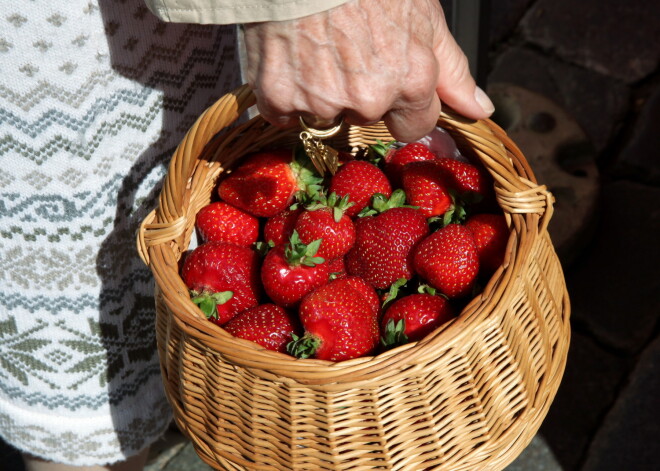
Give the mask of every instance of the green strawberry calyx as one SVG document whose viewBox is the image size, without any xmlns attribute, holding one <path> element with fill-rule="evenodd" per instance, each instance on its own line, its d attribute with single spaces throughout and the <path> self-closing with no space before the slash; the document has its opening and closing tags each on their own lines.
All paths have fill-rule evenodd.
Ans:
<svg viewBox="0 0 660 471">
<path fill-rule="evenodd" d="M 325 262 L 325 259 L 321 257 L 317 257 L 316 254 L 319 250 L 322 239 L 318 239 L 313 241 L 308 244 L 304 244 L 301 240 L 298 233 L 294 230 L 290 238 L 290 241 L 284 249 L 284 256 L 287 262 L 291 266 L 298 266 L 302 265 L 311 267 Z"/>
<path fill-rule="evenodd" d="M 418 288 L 418 293 L 423 294 L 437 295 L 447 298 L 445 294 L 441 293 L 435 288 L 427 284 L 420 284 Z"/>
<path fill-rule="evenodd" d="M 373 216 L 384 212 L 390 209 L 402 207 L 418 209 L 418 206 L 413 206 L 405 204 L 406 202 L 406 193 L 401 189 L 396 189 L 389 198 L 385 195 L 381 193 L 376 193 L 372 195 L 370 203 L 357 215 L 360 217 Z"/>
<path fill-rule="evenodd" d="M 395 322 L 393 319 L 390 319 L 385 326 L 385 331 L 383 336 L 381 336 L 381 342 L 382 346 L 388 349 L 408 343 L 408 338 L 405 333 L 405 319 L 401 319 Z"/>
<path fill-rule="evenodd" d="M 294 157 L 290 165 L 296 178 L 300 192 L 295 196 L 299 199 L 304 197 L 304 195 L 314 195 L 322 190 L 323 177 L 318 172 L 307 155 L 303 147 L 299 146 L 294 151 Z"/>
<path fill-rule="evenodd" d="M 368 151 L 369 161 L 377 165 L 380 165 L 387 155 L 392 149 L 396 147 L 397 141 L 393 140 L 387 142 L 377 139 L 375 144 L 369 145 Z"/>
<path fill-rule="evenodd" d="M 260 256 L 264 257 L 271 249 L 275 247 L 275 243 L 271 240 L 267 241 L 258 241 L 253 244 L 254 249 Z"/>
<path fill-rule="evenodd" d="M 341 197 L 334 192 L 330 193 L 330 195 L 329 196 L 322 192 L 316 194 L 314 198 L 304 208 L 310 211 L 313 211 L 325 208 L 328 208 L 332 211 L 334 222 L 339 223 L 344 214 L 347 209 L 355 204 L 349 200 L 349 196 L 347 195 Z"/>
<path fill-rule="evenodd" d="M 306 335 L 300 336 L 292 333 L 292 340 L 286 345 L 287 352 L 295 357 L 303 359 L 312 357 L 316 352 L 322 341 L 317 337 L 307 333 Z"/>
<path fill-rule="evenodd" d="M 382 304 L 382 309 L 384 310 L 395 300 L 399 297 L 400 290 L 406 285 L 409 280 L 406 278 L 400 278 L 393 283 L 390 287 L 384 300 Z"/>
<path fill-rule="evenodd" d="M 190 293 L 192 302 L 196 304 L 208 319 L 217 319 L 218 315 L 217 306 L 224 304 L 230 300 L 233 296 L 233 291 L 227 291 L 213 293 L 205 291 L 201 292 L 191 290 Z"/>
<path fill-rule="evenodd" d="M 461 224 L 466 221 L 467 215 L 466 206 L 463 200 L 458 196 L 454 190 L 450 189 L 449 192 L 452 202 L 452 203 L 448 210 L 443 214 L 439 216 L 435 216 L 428 219 L 429 224 L 435 227 L 436 230 L 443 228 L 450 224 L 456 223 Z"/>
</svg>

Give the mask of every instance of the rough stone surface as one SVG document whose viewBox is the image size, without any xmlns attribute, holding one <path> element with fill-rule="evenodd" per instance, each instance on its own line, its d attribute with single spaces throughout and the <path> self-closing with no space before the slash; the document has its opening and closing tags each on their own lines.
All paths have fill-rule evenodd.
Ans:
<svg viewBox="0 0 660 471">
<path fill-rule="evenodd" d="M 631 139 L 616 160 L 614 167 L 614 173 L 618 175 L 625 175 L 638 181 L 642 181 L 654 184 L 660 184 L 660 87 L 646 100 L 639 117 L 634 124 L 634 132 Z"/>
<path fill-rule="evenodd" d="M 628 385 L 623 391 L 596 436 L 590 448 L 582 471 L 657 470 L 660 463 L 660 448 L 657 443 L 660 436 L 660 370 L 660 336 L 649 346 L 641 357 Z"/>
<path fill-rule="evenodd" d="M 212 468 L 202 461 L 196 453 L 191 443 L 187 443 L 176 456 L 173 457 L 161 471 L 213 471 L 213 468 Z"/>
<path fill-rule="evenodd" d="M 503 128 L 524 154 L 540 184 L 546 185 L 554 197 L 554 212 L 549 224 L 548 229 L 558 255 L 566 267 L 591 239 L 597 212 L 600 177 L 594 150 L 588 138 L 569 113 L 554 102 L 541 95 L 511 84 L 491 84 L 487 90 L 496 106 L 496 113 L 491 118 Z"/>
<path fill-rule="evenodd" d="M 660 18 L 660 2 L 643 0 L 622 1 L 618 0 L 538 0 L 530 9 L 521 22 L 523 34 L 527 40 L 553 52 L 563 59 L 609 76 L 617 78 L 627 83 L 633 83 L 646 77 L 658 68 L 660 57 L 660 41 L 657 30 L 657 21 L 648 21 L 652 18 Z"/>
<path fill-rule="evenodd" d="M 660 277 L 657 270 L 660 265 L 660 245 L 657 240 L 660 229 L 660 188 L 635 183 L 623 180 L 602 185 L 601 217 L 596 238 L 567 276 L 568 288 L 572 298 L 573 317 L 586 326 L 598 339 L 614 348 L 629 352 L 639 351 L 648 341 L 660 317 Z"/>
<path fill-rule="evenodd" d="M 506 467 L 504 471 L 564 471 L 554 456 L 552 451 L 544 439 L 541 435 L 536 435 L 531 442 L 523 451 L 513 463 Z"/>
<path fill-rule="evenodd" d="M 525 47 L 516 46 L 507 49 L 498 55 L 488 79 L 489 84 L 504 83 L 511 83 L 543 95 L 568 111 L 585 131 L 597 151 L 602 151 L 610 142 L 614 133 L 619 127 L 629 107 L 630 89 L 620 82 L 594 72 L 562 62 Z"/>
<path fill-rule="evenodd" d="M 183 448 L 189 444 L 188 440 L 173 426 L 166 433 L 162 438 L 154 443 L 150 448 L 150 455 L 144 471 L 161 471 L 165 470 L 173 459 L 182 452 Z M 196 468 L 192 467 L 191 471 Z"/>
<path fill-rule="evenodd" d="M 516 460 L 504 469 L 504 471 L 563 471 L 545 440 L 541 436 L 537 435 Z M 212 469 L 201 460 L 195 452 L 192 444 L 188 443 L 182 448 L 177 450 L 176 455 L 171 458 L 162 466 L 156 468 L 155 463 L 150 465 L 145 471 L 209 471 Z"/>
<path fill-rule="evenodd" d="M 500 0 L 491 3 L 489 18 L 489 44 L 494 45 L 505 39 L 515 31 L 521 18 L 525 13 L 532 0 Z"/>
<path fill-rule="evenodd" d="M 616 392 L 629 370 L 628 362 L 614 354 L 605 351 L 587 337 L 573 332 L 565 372 L 556 397 L 542 426 L 540 432 L 551 448 L 555 458 L 560 463 L 562 471 L 576 471 L 590 440 L 591 435 L 597 431 L 601 418 L 609 409 L 616 399 Z"/>
</svg>

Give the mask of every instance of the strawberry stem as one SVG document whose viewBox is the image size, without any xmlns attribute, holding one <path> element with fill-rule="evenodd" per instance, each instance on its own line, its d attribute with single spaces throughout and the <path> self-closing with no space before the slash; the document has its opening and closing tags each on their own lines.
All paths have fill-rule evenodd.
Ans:
<svg viewBox="0 0 660 471">
<path fill-rule="evenodd" d="M 388 305 L 392 302 L 397 299 L 399 294 L 399 290 L 407 284 L 408 279 L 404 278 L 400 278 L 392 284 L 389 289 L 386 297 L 381 307 L 385 310 Z"/>
<path fill-rule="evenodd" d="M 408 338 L 405 334 L 405 319 L 401 319 L 396 322 L 391 318 L 386 325 L 384 334 L 381 338 L 381 345 L 387 349 L 402 345 L 408 342 Z"/>
<path fill-rule="evenodd" d="M 308 244 L 304 244 L 301 240 L 298 233 L 294 230 L 290 238 L 289 244 L 285 247 L 284 254 L 287 263 L 291 266 L 298 266 L 303 265 L 312 267 L 325 262 L 325 258 L 315 256 L 319 249 L 322 239 L 318 239 L 313 241 Z"/>
<path fill-rule="evenodd" d="M 451 196 L 452 203 L 448 210 L 443 214 L 439 216 L 435 216 L 428 219 L 429 224 L 436 226 L 431 230 L 435 231 L 454 223 L 461 224 L 467 219 L 467 212 L 463 200 L 453 190 L 449 190 L 450 198 Z"/>
<path fill-rule="evenodd" d="M 287 344 L 286 348 L 288 353 L 298 358 L 310 358 L 316 353 L 321 342 L 319 338 L 307 333 L 301 337 L 292 333 L 292 341 Z"/>
<path fill-rule="evenodd" d="M 368 153 L 369 161 L 375 164 L 380 166 L 385 159 L 388 153 L 395 145 L 397 141 L 393 140 L 387 142 L 377 139 L 375 144 L 371 145 L 368 149 Z"/>
<path fill-rule="evenodd" d="M 347 209 L 355 204 L 355 203 L 349 201 L 349 196 L 347 195 L 341 197 L 334 192 L 327 196 L 322 192 L 318 192 L 304 208 L 310 211 L 314 211 L 319 209 L 328 208 L 332 209 L 333 218 L 338 224 Z"/>
<path fill-rule="evenodd" d="M 233 292 L 231 291 L 215 292 L 217 293 L 191 291 L 190 293 L 192 297 L 191 301 L 196 304 L 208 319 L 217 319 L 218 315 L 217 306 L 225 303 L 233 297 Z"/>
<path fill-rule="evenodd" d="M 358 215 L 358 217 L 373 216 L 394 208 L 404 207 L 418 209 L 418 206 L 406 205 L 406 193 L 401 189 L 396 189 L 389 198 L 385 195 L 381 193 L 375 193 L 371 198 L 370 204 L 361 211 Z"/>
</svg>

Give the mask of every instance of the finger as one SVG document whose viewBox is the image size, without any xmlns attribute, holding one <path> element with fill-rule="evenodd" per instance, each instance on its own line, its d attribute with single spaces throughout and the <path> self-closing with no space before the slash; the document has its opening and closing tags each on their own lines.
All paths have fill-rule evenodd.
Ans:
<svg viewBox="0 0 660 471">
<path fill-rule="evenodd" d="M 483 90 L 477 86 L 470 72 L 467 58 L 454 39 L 450 34 L 446 34 L 435 49 L 437 59 L 439 66 L 438 80 L 436 90 L 441 101 L 459 113 L 466 117 L 474 119 L 481 119 L 486 118 L 494 112 L 494 105 Z"/>
<path fill-rule="evenodd" d="M 431 98 L 428 106 L 418 109 L 406 108 L 394 109 L 388 112 L 384 117 L 384 121 L 393 138 L 401 142 L 413 142 L 427 135 L 435 128 L 441 109 L 441 104 L 438 96 L 434 94 Z"/>
</svg>

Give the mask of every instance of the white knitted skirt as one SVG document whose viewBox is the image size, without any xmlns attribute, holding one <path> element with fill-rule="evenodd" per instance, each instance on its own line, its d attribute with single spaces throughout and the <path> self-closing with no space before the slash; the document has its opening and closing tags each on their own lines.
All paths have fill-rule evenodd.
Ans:
<svg viewBox="0 0 660 471">
<path fill-rule="evenodd" d="M 155 342 L 153 280 L 134 250 L 137 225 L 156 204 L 158 188 L 173 150 L 192 123 L 206 107 L 241 81 L 234 27 L 165 24 L 156 19 L 139 0 L 106 1 L 88 0 L 48 1 L 2 1 L 0 20 L 0 437 L 18 449 L 46 459 L 73 465 L 109 464 L 134 454 L 158 438 L 169 425 L 171 414 L 163 392 Z"/>
</svg>

